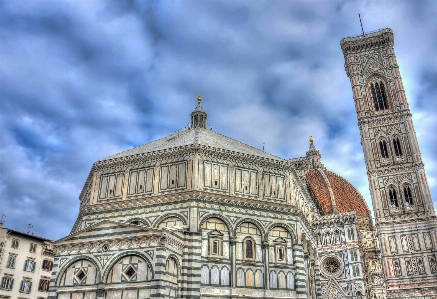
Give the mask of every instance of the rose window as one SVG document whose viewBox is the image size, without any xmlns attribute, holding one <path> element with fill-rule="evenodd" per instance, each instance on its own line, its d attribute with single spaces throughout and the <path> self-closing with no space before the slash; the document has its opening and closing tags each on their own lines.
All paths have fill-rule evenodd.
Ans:
<svg viewBox="0 0 437 299">
<path fill-rule="evenodd" d="M 325 259 L 322 266 L 325 273 L 329 275 L 333 275 L 338 274 L 338 273 L 341 269 L 341 264 L 339 260 L 335 257 L 329 257 Z"/>
</svg>

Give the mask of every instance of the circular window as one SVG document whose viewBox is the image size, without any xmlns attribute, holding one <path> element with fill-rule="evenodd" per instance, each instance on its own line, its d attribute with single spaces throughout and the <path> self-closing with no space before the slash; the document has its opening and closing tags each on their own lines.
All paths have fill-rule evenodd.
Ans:
<svg viewBox="0 0 437 299">
<path fill-rule="evenodd" d="M 107 251 L 109 250 L 109 246 L 106 244 L 105 243 L 102 247 L 102 251 L 106 252 Z"/>
<path fill-rule="evenodd" d="M 340 273 L 342 269 L 342 265 L 340 260 L 336 257 L 334 256 L 330 256 L 325 258 L 322 265 L 322 269 L 325 274 L 329 276 L 333 276 L 338 274 Z"/>
</svg>

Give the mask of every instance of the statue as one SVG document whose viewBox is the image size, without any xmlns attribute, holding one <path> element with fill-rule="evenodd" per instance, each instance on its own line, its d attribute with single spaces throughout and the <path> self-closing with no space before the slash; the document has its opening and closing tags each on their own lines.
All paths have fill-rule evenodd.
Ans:
<svg viewBox="0 0 437 299">
<path fill-rule="evenodd" d="M 395 276 L 400 276 L 402 275 L 399 260 L 393 260 L 393 268 Z"/>
</svg>

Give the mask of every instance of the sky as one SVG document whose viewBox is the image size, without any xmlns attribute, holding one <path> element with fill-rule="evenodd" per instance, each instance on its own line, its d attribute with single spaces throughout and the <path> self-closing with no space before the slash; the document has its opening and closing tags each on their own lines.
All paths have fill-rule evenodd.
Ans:
<svg viewBox="0 0 437 299">
<path fill-rule="evenodd" d="M 31 222 L 34 234 L 55 240 L 69 234 L 79 211 L 79 195 L 93 163 L 108 156 L 171 134 L 187 125 L 190 120 L 189 115 L 196 105 L 197 94 L 201 93 L 209 124 L 214 131 L 259 148 L 285 159 L 304 156 L 309 147 L 308 136 L 313 135 L 326 167 L 348 179 L 363 195 L 370 207 L 371 201 L 350 82 L 344 70 L 344 60 L 340 46 L 341 38 L 361 34 L 358 12 L 362 17 L 365 32 L 390 27 L 394 32 L 396 53 L 435 205 L 437 201 L 437 112 L 437 1 L 261 1 L 107 1 L 79 0 L 74 1 L 0 0 L 0 212 L 6 227 L 26 232 Z"/>
</svg>

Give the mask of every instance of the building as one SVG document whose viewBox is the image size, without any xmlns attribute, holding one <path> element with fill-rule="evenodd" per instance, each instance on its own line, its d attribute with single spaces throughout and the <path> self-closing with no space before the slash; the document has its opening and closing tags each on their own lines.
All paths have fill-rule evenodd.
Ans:
<svg viewBox="0 0 437 299">
<path fill-rule="evenodd" d="M 1 280 L 0 289 L 0 298 L 21 299 L 34 299 L 47 298 L 53 264 L 53 256 L 52 241 L 36 236 L 32 234 L 28 234 L 5 228 L 3 228 L 3 223 L 0 222 L 0 276 Z"/>
<path fill-rule="evenodd" d="M 345 59 L 345 70 L 351 82 L 366 163 L 369 184 L 381 248 L 382 262 L 386 276 L 388 296 L 402 298 L 410 296 L 436 295 L 437 281 L 436 247 L 437 243 L 437 221 L 416 136 L 408 103 L 393 48 L 394 42 L 393 32 L 388 28 L 371 34 L 343 39 L 341 45 Z"/>
<path fill-rule="evenodd" d="M 69 299 L 122 298 L 313 298 L 429 298 L 436 295 L 435 252 L 435 217 L 406 100 L 403 91 L 393 50 L 393 35 L 390 29 L 343 40 L 341 44 L 346 60 L 346 69 L 352 83 L 377 219 L 377 229 L 373 224 L 370 210 L 357 190 L 346 179 L 325 168 L 312 137 L 305 157 L 286 160 L 207 129 L 207 115 L 198 96 L 198 105 L 191 114 L 191 126 L 185 130 L 98 161 L 93 165 L 80 196 L 80 211 L 70 235 L 54 243 L 55 258 L 49 298 Z M 400 120 L 404 123 L 377 130 L 384 121 Z M 397 201 L 395 218 L 384 194 Z M 409 251 L 402 251 L 405 239 Z M 411 273 L 407 271 L 409 265 L 416 270 Z M 399 174 L 400 165 L 404 172 Z"/>
</svg>

